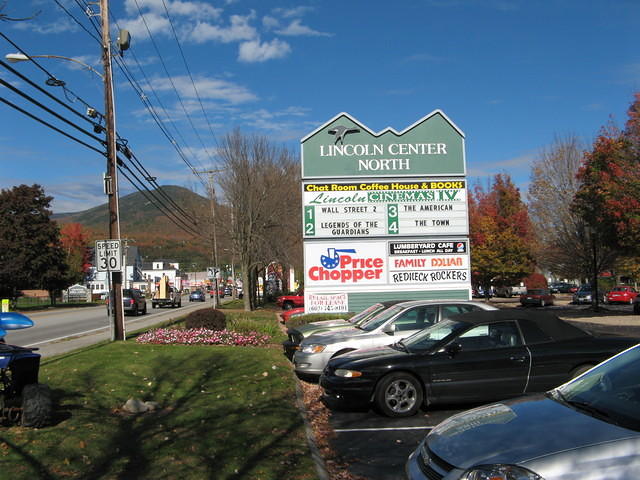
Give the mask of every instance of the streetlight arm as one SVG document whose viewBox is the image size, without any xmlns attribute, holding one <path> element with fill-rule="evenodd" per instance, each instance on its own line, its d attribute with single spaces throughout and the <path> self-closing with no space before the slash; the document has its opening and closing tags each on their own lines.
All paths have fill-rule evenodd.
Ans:
<svg viewBox="0 0 640 480">
<path fill-rule="evenodd" d="M 103 75 L 95 69 L 89 65 L 79 60 L 72 58 L 64 56 L 56 55 L 33 55 L 29 56 L 19 53 L 14 53 L 5 55 L 6 60 L 10 63 L 15 63 L 23 61 L 27 61 L 33 58 L 51 58 L 60 59 L 73 62 L 78 64 L 84 67 L 100 77 L 103 78 Z"/>
</svg>

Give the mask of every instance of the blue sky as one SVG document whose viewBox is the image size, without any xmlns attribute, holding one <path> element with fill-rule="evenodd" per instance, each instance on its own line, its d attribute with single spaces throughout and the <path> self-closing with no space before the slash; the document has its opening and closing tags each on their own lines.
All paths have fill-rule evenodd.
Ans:
<svg viewBox="0 0 640 480">
<path fill-rule="evenodd" d="M 639 0 L 536 1 L 532 0 L 343 0 L 275 1 L 253 0 L 204 1 L 174 0 L 111 0 L 111 11 L 119 26 L 131 30 L 132 46 L 123 58 L 156 108 L 167 126 L 193 166 L 208 169 L 215 160 L 216 140 L 237 126 L 245 133 L 260 133 L 299 152 L 299 140 L 339 112 L 347 112 L 376 132 L 388 126 L 401 130 L 435 109 L 441 109 L 466 135 L 467 170 L 471 179 L 480 180 L 505 171 L 526 192 L 532 159 L 557 136 L 576 134 L 589 144 L 610 118 L 622 126 L 634 92 L 640 91 L 640 51 L 637 47 L 637 23 L 640 18 Z M 0 188 L 39 182 L 54 199 L 54 212 L 82 210 L 105 202 L 101 180 L 105 163 L 101 156 L 65 138 L 0 103 Z M 62 55 L 78 59 L 100 70 L 99 44 L 53 0 L 9 0 L 0 14 L 22 18 L 41 11 L 32 21 L 0 23 L 0 31 L 30 55 Z M 160 184 L 178 184 L 204 193 L 201 184 L 158 127 L 121 70 L 115 66 L 117 130 Z M 100 111 L 104 111 L 101 78 L 71 62 L 39 58 L 41 65 L 67 84 L 69 90 Z M 12 67 L 67 102 L 61 88 L 45 86 L 46 75 L 26 61 Z M 81 7 L 87 0 L 58 0 L 89 32 L 95 32 Z M 62 124 L 2 86 L 1 96 L 58 126 Z M 44 102 L 45 97 L 2 67 L 0 78 Z M 178 45 L 172 33 L 172 22 L 197 90 L 196 95 Z M 4 38 L 0 38 L 2 56 L 17 51 Z M 134 190 L 121 178 L 121 196 Z M 78 100 L 68 104 L 79 110 L 85 110 Z M 160 58 L 143 23 L 150 29 Z"/>
</svg>

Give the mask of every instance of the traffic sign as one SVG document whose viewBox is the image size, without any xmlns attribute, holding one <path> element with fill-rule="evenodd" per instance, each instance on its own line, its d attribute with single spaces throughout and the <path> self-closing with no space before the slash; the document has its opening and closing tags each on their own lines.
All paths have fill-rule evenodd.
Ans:
<svg viewBox="0 0 640 480">
<path fill-rule="evenodd" d="M 96 267 L 98 272 L 109 271 L 122 271 L 122 257 L 121 244 L 120 240 L 98 240 L 95 245 L 96 261 Z"/>
<path fill-rule="evenodd" d="M 207 270 L 207 276 L 209 279 L 213 279 L 217 277 L 220 272 L 220 270 L 214 267 L 208 267 Z"/>
</svg>

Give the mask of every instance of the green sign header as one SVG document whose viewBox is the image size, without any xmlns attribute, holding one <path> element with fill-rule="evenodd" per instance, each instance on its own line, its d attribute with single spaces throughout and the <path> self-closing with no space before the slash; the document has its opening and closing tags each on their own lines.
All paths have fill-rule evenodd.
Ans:
<svg viewBox="0 0 640 480">
<path fill-rule="evenodd" d="M 440 110 L 436 110 L 401 132 L 388 128 L 376 134 L 348 114 L 343 112 L 302 139 L 302 175 L 303 179 L 316 178 L 337 178 L 360 177 L 448 176 L 465 175 L 464 134 Z"/>
</svg>

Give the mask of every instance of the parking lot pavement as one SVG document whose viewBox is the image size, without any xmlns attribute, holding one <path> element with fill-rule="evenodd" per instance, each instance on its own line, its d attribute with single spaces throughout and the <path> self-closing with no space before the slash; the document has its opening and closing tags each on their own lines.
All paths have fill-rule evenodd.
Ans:
<svg viewBox="0 0 640 480">
<path fill-rule="evenodd" d="M 396 419 L 385 418 L 372 411 L 347 412 L 341 411 L 332 411 L 330 421 L 336 435 L 331 442 L 332 446 L 348 466 L 350 474 L 371 480 L 395 480 L 404 476 L 404 465 L 409 455 L 434 425 L 463 410 L 440 409 L 426 410 L 413 417 Z"/>
</svg>

